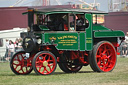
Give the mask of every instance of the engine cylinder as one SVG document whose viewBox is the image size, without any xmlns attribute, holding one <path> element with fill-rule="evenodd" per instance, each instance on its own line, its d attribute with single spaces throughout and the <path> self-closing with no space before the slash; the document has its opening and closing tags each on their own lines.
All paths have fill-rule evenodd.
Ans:
<svg viewBox="0 0 128 85">
<path fill-rule="evenodd" d="M 33 38 L 29 36 L 25 37 L 23 40 L 23 45 L 22 43 L 23 48 L 25 51 L 26 52 L 31 53 L 29 52 L 34 52 L 38 51 L 38 47 L 39 47 L 37 43 L 37 39 L 35 38 Z"/>
</svg>

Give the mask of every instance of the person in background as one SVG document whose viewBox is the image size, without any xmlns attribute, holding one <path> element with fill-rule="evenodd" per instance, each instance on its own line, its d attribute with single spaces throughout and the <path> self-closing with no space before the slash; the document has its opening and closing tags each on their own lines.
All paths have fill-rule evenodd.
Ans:
<svg viewBox="0 0 128 85">
<path fill-rule="evenodd" d="M 9 54 L 12 59 L 13 54 L 15 50 L 14 44 L 13 44 L 12 40 L 9 40 Z"/>
<path fill-rule="evenodd" d="M 123 57 L 128 57 L 128 32 L 126 32 L 126 34 L 124 42 L 122 44 L 122 51 Z"/>
<path fill-rule="evenodd" d="M 15 48 L 15 52 L 19 51 L 18 50 L 18 47 L 19 41 L 17 37 L 14 43 Z"/>
<path fill-rule="evenodd" d="M 6 39 L 6 47 L 5 58 L 7 60 L 6 58 L 8 57 L 9 45 L 9 41 L 10 40 Z"/>
<path fill-rule="evenodd" d="M 126 57 L 128 57 L 128 32 L 126 32 L 125 40 L 126 44 Z"/>
<path fill-rule="evenodd" d="M 22 45 L 22 40 L 23 42 L 22 38 L 19 38 L 18 41 L 18 49 L 19 51 L 23 50 Z"/>
</svg>

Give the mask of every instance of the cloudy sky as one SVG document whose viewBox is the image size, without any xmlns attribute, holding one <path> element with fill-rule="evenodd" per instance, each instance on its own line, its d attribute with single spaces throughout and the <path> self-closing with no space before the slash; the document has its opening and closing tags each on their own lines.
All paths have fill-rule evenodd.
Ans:
<svg viewBox="0 0 128 85">
<path fill-rule="evenodd" d="M 15 5 L 15 4 L 17 1 L 21 1 L 22 3 L 18 4 L 18 6 L 31 6 L 32 4 L 31 2 L 34 2 L 34 1 L 39 1 L 39 0 L 0 0 L 0 7 L 9 7 L 9 6 Z M 100 10 L 102 10 L 102 11 L 108 11 L 108 0 L 96 0 L 97 3 L 100 3 Z M 68 4 L 68 2 L 71 2 L 73 5 L 74 3 L 80 3 L 80 2 L 78 2 L 78 0 L 58 0 L 61 4 Z M 50 0 L 51 4 L 53 4 L 53 5 L 57 5 L 57 3 L 56 0 Z M 93 3 L 94 2 L 94 0 L 82 0 L 88 3 Z M 23 1 L 23 2 L 22 1 Z"/>
</svg>

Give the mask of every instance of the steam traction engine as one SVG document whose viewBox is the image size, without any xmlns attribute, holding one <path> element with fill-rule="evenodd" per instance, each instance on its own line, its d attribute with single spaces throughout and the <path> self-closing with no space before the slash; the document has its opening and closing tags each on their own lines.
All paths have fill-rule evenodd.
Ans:
<svg viewBox="0 0 128 85">
<path fill-rule="evenodd" d="M 58 62 L 58 64 L 61 70 L 67 73 L 77 72 L 84 66 L 90 65 L 93 71 L 98 72 L 109 72 L 113 70 L 116 64 L 117 56 L 116 54 L 118 45 L 117 40 L 117 38 L 124 39 L 124 33 L 121 31 L 117 31 L 109 29 L 105 27 L 98 23 L 98 17 L 105 14 L 107 14 L 101 11 L 98 11 L 78 9 L 50 8 L 44 8 L 42 9 L 28 9 L 28 12 L 22 13 L 28 15 L 28 31 L 23 39 L 23 47 L 24 51 L 22 51 L 15 53 L 10 62 L 10 66 L 12 71 L 16 74 L 20 74 L 25 75 L 30 73 L 34 68 L 34 70 L 37 74 L 46 75 L 51 74 L 55 71 Z M 78 16 L 79 15 L 84 19 L 80 20 Z"/>
</svg>

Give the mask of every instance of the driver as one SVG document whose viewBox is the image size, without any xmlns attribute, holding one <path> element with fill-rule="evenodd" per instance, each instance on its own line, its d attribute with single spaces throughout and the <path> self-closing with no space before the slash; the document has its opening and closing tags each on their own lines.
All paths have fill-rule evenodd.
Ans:
<svg viewBox="0 0 128 85">
<path fill-rule="evenodd" d="M 75 15 L 77 16 L 76 25 L 76 29 L 77 31 L 81 31 L 84 30 L 84 20 L 81 16 L 80 14 Z"/>
<path fill-rule="evenodd" d="M 84 20 L 79 13 L 78 15 L 77 13 L 77 17 L 76 24 L 78 26 L 82 26 L 84 24 Z"/>
</svg>

